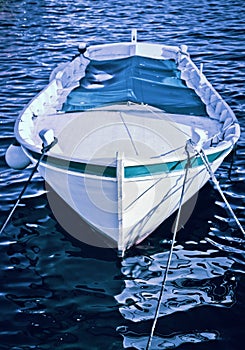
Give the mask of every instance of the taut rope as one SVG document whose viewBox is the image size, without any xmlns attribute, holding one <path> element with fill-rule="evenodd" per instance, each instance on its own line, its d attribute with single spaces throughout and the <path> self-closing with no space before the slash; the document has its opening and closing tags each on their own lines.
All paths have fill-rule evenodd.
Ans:
<svg viewBox="0 0 245 350">
<path fill-rule="evenodd" d="M 17 207 L 28 186 L 38 167 L 40 163 L 43 159 L 46 153 L 57 143 L 57 139 L 55 138 L 54 137 L 54 141 L 50 144 L 46 146 L 43 145 L 43 147 L 41 151 L 41 155 L 31 173 L 21 192 L 20 193 L 16 202 L 5 221 L 0 230 L 0 236 L 4 230 L 9 222 Z"/>
<path fill-rule="evenodd" d="M 187 141 L 187 143 L 185 147 L 185 150 L 187 154 L 187 162 L 185 168 L 185 172 L 182 189 L 180 198 L 179 203 L 179 207 L 175 222 L 175 224 L 172 241 L 171 246 L 168 257 L 167 264 L 164 274 L 161 286 L 160 292 L 156 309 L 152 326 L 150 335 L 146 346 L 146 350 L 150 350 L 151 343 L 153 338 L 156 325 L 160 310 L 161 303 L 164 291 L 168 273 L 170 266 L 173 251 L 179 224 L 180 217 L 183 200 L 185 192 L 185 187 L 187 179 L 188 171 L 191 166 L 191 158 L 188 149 L 188 145 L 189 141 Z"/>
<path fill-rule="evenodd" d="M 207 157 L 203 150 L 202 149 L 199 151 L 196 150 L 196 151 L 200 156 L 214 184 L 217 188 L 219 192 L 227 207 L 235 221 L 236 221 L 237 225 L 243 234 L 244 236 L 245 234 L 245 232 L 242 226 L 234 212 L 231 207 L 223 192 L 217 179 L 211 167 Z"/>
</svg>

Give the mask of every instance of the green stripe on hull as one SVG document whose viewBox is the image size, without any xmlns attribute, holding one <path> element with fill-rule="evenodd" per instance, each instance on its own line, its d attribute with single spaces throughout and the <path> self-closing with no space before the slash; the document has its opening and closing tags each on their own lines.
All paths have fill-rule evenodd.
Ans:
<svg viewBox="0 0 245 350">
<path fill-rule="evenodd" d="M 116 167 L 112 166 L 106 166 L 83 163 L 72 161 L 67 160 L 50 156 L 45 156 L 43 162 L 51 166 L 64 170 L 93 175 L 112 178 L 116 178 Z M 124 178 L 133 178 L 151 176 L 183 170 L 186 166 L 187 160 L 182 160 L 180 161 L 174 161 L 165 163 L 144 165 L 129 166 L 124 168 Z M 208 155 L 207 157 L 210 163 L 214 162 L 216 160 L 225 153 L 228 151 L 224 150 Z M 199 166 L 204 164 L 200 156 L 196 157 L 196 155 L 192 160 L 192 169 Z M 35 159 L 39 159 L 40 155 L 39 153 L 27 150 L 30 155 Z"/>
<path fill-rule="evenodd" d="M 145 176 L 151 176 L 163 173 L 182 170 L 186 167 L 187 160 L 183 160 L 181 161 L 177 161 L 165 163 L 157 164 L 142 165 L 136 166 L 125 167 L 125 178 L 129 178 Z M 221 151 L 207 156 L 210 163 L 211 163 L 220 157 L 225 151 Z M 192 159 L 192 168 L 199 166 L 203 164 L 203 162 L 200 156 Z"/>
</svg>

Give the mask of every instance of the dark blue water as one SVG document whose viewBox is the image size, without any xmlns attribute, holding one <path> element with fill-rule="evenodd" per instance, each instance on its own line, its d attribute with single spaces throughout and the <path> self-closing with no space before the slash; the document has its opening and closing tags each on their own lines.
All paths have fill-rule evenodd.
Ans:
<svg viewBox="0 0 245 350">
<path fill-rule="evenodd" d="M 49 207 L 43 180 L 36 174 L 12 220 L 0 238 L 0 350 L 53 349 L 85 350 L 89 349 L 143 349 L 149 333 L 169 248 L 173 216 L 136 249 L 132 249 L 120 265 L 113 250 L 98 248 L 75 242 L 58 223 Z M 8 168 L 4 160 L 5 151 L 13 139 L 13 127 L 18 114 L 29 100 L 46 85 L 51 71 L 57 64 L 73 57 L 76 52 L 77 42 L 100 43 L 130 40 L 130 28 L 139 28 L 138 39 L 178 45 L 186 43 L 197 66 L 203 61 L 206 75 L 237 115 L 243 132 L 238 144 L 230 177 L 229 172 L 231 157 L 226 160 L 217 172 L 217 176 L 228 199 L 240 220 L 244 225 L 244 153 L 245 145 L 244 128 L 245 124 L 244 107 L 244 65 L 245 51 L 244 0 L 200 0 L 196 2 L 189 0 L 144 1 L 40 0 L 0 0 L 0 7 L 0 167 L 0 190 L 1 222 L 3 222 L 32 170 L 15 171 Z M 199 194 L 195 210 L 185 227 L 179 232 L 154 339 L 152 349 L 188 349 L 233 350 L 243 349 L 244 337 L 244 239 L 233 221 L 227 213 L 217 192 L 211 184 L 207 184 Z"/>
</svg>

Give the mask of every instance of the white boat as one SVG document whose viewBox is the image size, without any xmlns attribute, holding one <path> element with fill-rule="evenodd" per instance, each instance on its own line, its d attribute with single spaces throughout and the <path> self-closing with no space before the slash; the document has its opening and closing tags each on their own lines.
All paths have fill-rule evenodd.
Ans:
<svg viewBox="0 0 245 350">
<path fill-rule="evenodd" d="M 133 245 L 137 244 L 152 232 L 178 208 L 182 189 L 185 181 L 184 203 L 191 198 L 208 180 L 210 176 L 202 156 L 207 160 L 213 172 L 217 169 L 239 138 L 240 130 L 236 117 L 230 108 L 208 81 L 201 70 L 192 61 L 185 45 L 173 46 L 137 41 L 137 32 L 133 30 L 130 42 L 112 43 L 100 45 L 80 45 L 80 53 L 72 61 L 57 67 L 51 75 L 50 83 L 27 105 L 16 122 L 15 135 L 25 155 L 35 164 L 42 154 L 42 141 L 39 135 L 48 130 L 54 134 L 58 141 L 41 160 L 38 169 L 41 175 L 61 198 L 80 215 L 82 219 L 106 237 L 112 239 L 121 255 Z M 187 180 L 185 176 L 187 165 L 189 166 Z"/>
</svg>

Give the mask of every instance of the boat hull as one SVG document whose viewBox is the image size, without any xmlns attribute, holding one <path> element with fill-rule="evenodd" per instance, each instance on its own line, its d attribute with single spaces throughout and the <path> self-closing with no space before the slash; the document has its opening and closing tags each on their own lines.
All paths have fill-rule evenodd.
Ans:
<svg viewBox="0 0 245 350">
<path fill-rule="evenodd" d="M 77 172 L 63 169 L 59 169 L 49 164 L 47 159 L 46 163 L 41 163 L 38 170 L 43 178 L 64 201 L 87 223 L 106 238 L 110 240 L 110 246 L 114 248 L 118 248 L 119 253 L 123 254 L 127 249 L 140 242 L 150 234 L 165 220 L 178 209 L 186 169 L 158 174 L 154 174 L 146 176 L 132 177 L 126 178 L 124 175 L 121 180 L 117 177 L 113 178 Z M 200 190 L 209 179 L 209 175 L 204 165 L 189 167 L 185 186 L 184 203 L 192 197 Z M 59 210 L 56 202 L 52 198 L 48 196 L 50 207 L 61 225 L 66 226 L 66 230 L 69 231 L 69 226 L 67 222 L 66 212 Z M 86 243 L 87 239 L 84 235 L 84 232 L 79 232 L 73 229 L 69 233 L 77 239 Z M 227 152 L 225 152 L 216 160 L 211 164 L 214 172 L 222 162 Z M 194 202 L 182 219 L 182 225 L 188 220 L 194 208 Z M 118 189 L 120 184 L 122 192 L 122 198 L 120 197 Z M 102 245 L 94 239 L 92 245 Z"/>
</svg>

